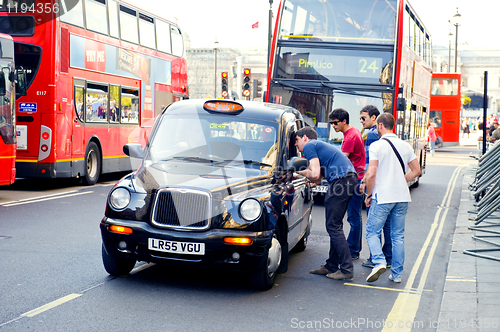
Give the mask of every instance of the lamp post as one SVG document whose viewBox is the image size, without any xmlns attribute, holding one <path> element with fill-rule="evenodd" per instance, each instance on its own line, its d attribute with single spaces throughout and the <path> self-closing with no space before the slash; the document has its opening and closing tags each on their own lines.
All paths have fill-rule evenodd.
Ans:
<svg viewBox="0 0 500 332">
<path fill-rule="evenodd" d="M 457 6 L 457 11 L 455 15 L 453 17 L 453 24 L 455 27 L 455 74 L 457 71 L 457 54 L 458 36 L 458 27 L 460 22 L 461 14 L 458 13 L 458 8 Z"/>
<path fill-rule="evenodd" d="M 217 86 L 217 60 L 218 42 L 216 37 L 214 44 L 214 54 L 215 68 L 214 85 L 214 99 L 217 98 L 217 92 L 216 94 Z"/>
<path fill-rule="evenodd" d="M 270 55 L 271 51 L 272 33 L 272 15 L 273 17 L 272 8 L 273 0 L 269 0 L 269 6 L 270 4 L 269 10 L 269 14 L 268 33 L 268 49 L 267 68 L 267 73 L 269 69 Z"/>
<path fill-rule="evenodd" d="M 451 32 L 451 28 L 450 31 L 448 35 L 449 45 L 449 51 L 448 64 L 448 69 L 447 67 L 448 74 L 451 70 L 450 71 L 451 65 L 451 43 L 453 35 Z"/>
</svg>

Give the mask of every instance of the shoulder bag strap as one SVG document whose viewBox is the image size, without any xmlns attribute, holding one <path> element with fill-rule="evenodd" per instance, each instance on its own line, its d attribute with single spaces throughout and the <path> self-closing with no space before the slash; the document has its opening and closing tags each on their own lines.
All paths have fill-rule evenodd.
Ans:
<svg viewBox="0 0 500 332">
<path fill-rule="evenodd" d="M 398 159 L 400 164 L 403 171 L 403 174 L 405 174 L 405 169 L 404 164 L 402 158 L 397 150 L 393 144 L 390 140 L 386 138 L 381 138 L 384 140 L 388 142 L 396 155 Z"/>
</svg>

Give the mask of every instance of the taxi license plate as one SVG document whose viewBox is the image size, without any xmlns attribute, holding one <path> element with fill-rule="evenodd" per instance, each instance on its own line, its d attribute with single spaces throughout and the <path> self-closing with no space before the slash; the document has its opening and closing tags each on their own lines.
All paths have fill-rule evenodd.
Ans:
<svg viewBox="0 0 500 332">
<path fill-rule="evenodd" d="M 150 250 L 164 252 L 169 253 L 173 253 L 193 255 L 205 255 L 205 244 L 203 243 L 182 242 L 162 240 L 160 239 L 148 238 L 148 249 Z"/>
<path fill-rule="evenodd" d="M 322 193 L 327 193 L 328 189 L 328 186 L 317 186 L 313 188 L 312 189 L 313 192 Z"/>
</svg>

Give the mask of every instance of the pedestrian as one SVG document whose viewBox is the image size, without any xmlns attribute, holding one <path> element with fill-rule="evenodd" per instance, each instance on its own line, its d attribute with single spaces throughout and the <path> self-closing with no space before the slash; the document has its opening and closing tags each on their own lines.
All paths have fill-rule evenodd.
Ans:
<svg viewBox="0 0 500 332">
<path fill-rule="evenodd" d="M 343 139 L 341 147 L 341 151 L 349 158 L 357 173 L 357 184 L 355 193 L 350 199 L 347 208 L 347 220 L 350 225 L 350 231 L 347 240 L 351 255 L 353 260 L 359 259 L 360 252 L 362 248 L 362 230 L 363 226 L 361 214 L 364 194 L 358 189 L 364 176 L 366 165 L 366 155 L 362 136 L 359 130 L 349 124 L 349 114 L 345 109 L 337 108 L 332 111 L 329 115 L 329 119 L 335 132 L 343 132 Z"/>
<path fill-rule="evenodd" d="M 495 129 L 492 134 L 491 136 L 491 140 L 492 142 L 496 142 L 496 141 L 500 140 L 500 127 L 496 129 Z"/>
<path fill-rule="evenodd" d="M 389 279 L 395 282 L 401 282 L 401 276 L 403 271 L 404 255 L 404 241 L 405 219 L 411 197 L 407 183 L 421 174 L 419 162 L 411 146 L 397 137 L 393 132 L 395 121 L 393 116 L 389 113 L 382 113 L 377 119 L 377 129 L 381 139 L 371 144 L 369 151 L 370 159 L 368 171 L 366 175 L 366 195 L 365 204 L 371 207 L 367 222 L 367 240 L 374 266 L 367 278 L 367 282 L 375 282 L 386 269 L 387 263 L 383 253 L 380 238 L 380 234 L 387 218 L 390 217 L 391 223 L 392 257 L 391 273 Z M 405 172 L 407 167 L 409 171 Z"/>
<path fill-rule="evenodd" d="M 368 169 L 369 163 L 369 148 L 372 143 L 378 141 L 379 139 L 376 123 L 376 120 L 380 113 L 376 106 L 370 105 L 366 105 L 360 112 L 360 121 L 364 128 L 368 132 L 365 142 L 366 163 L 365 176 Z M 392 248 L 390 234 L 390 219 L 388 218 L 385 223 L 383 228 L 384 242 L 382 250 L 387 262 L 387 267 L 391 267 L 392 255 Z M 374 267 L 370 254 L 370 257 L 362 262 L 362 266 L 370 268 Z M 365 179 L 362 179 L 360 187 L 360 191 L 364 193 L 365 189 Z M 368 216 L 370 207 L 366 206 L 367 217 Z"/>
<path fill-rule="evenodd" d="M 353 265 L 348 245 L 343 230 L 343 218 L 346 212 L 348 202 L 355 190 L 357 177 L 354 167 L 347 157 L 337 148 L 330 144 L 317 140 L 317 133 L 312 127 L 308 126 L 297 130 L 295 144 L 304 157 L 310 161 L 308 169 L 297 172 L 318 185 L 324 177 L 329 184 L 324 200 L 326 229 L 330 238 L 330 246 L 329 255 L 326 264 L 315 270 L 309 272 L 313 274 L 325 275 L 329 278 L 340 280 L 346 279 L 353 280 Z"/>
<path fill-rule="evenodd" d="M 468 126 L 469 126 L 468 121 L 464 118 L 461 123 L 462 134 L 462 138 L 466 137 L 465 136 L 465 134 L 469 134 L 470 132 Z"/>
<path fill-rule="evenodd" d="M 487 136 L 488 138 L 492 136 L 494 130 L 496 130 L 499 126 L 498 122 L 493 122 L 490 126 L 487 132 L 488 135 Z"/>
<path fill-rule="evenodd" d="M 437 136 L 435 132 L 434 128 L 431 123 L 428 123 L 427 126 L 427 141 L 429 142 L 430 150 L 430 155 L 433 156 L 434 156 L 435 150 L 435 145 L 437 140 Z"/>
<path fill-rule="evenodd" d="M 468 119 L 465 122 L 465 126 L 464 131 L 466 135 L 467 133 L 467 138 L 469 138 L 470 132 L 470 123 Z"/>
</svg>

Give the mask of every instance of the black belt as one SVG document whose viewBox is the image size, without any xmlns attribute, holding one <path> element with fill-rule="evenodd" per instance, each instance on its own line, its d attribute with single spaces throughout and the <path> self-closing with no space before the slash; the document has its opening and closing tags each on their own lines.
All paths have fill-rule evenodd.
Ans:
<svg viewBox="0 0 500 332">
<path fill-rule="evenodd" d="M 350 177 L 356 177 L 357 179 L 357 173 L 355 172 L 348 172 L 350 173 L 346 173 L 343 177 L 339 177 L 335 178 L 331 183 L 330 181 L 330 184 L 333 183 L 338 180 L 343 179 Z"/>
<path fill-rule="evenodd" d="M 357 173 L 355 172 L 350 172 L 346 174 L 341 178 L 346 178 L 352 176 L 356 176 L 357 178 Z"/>
</svg>

